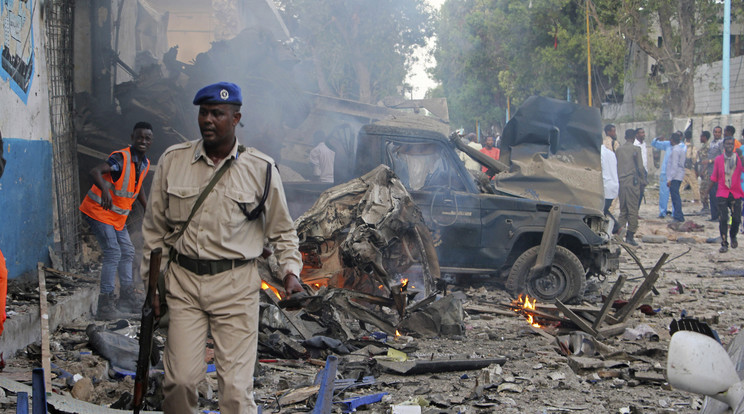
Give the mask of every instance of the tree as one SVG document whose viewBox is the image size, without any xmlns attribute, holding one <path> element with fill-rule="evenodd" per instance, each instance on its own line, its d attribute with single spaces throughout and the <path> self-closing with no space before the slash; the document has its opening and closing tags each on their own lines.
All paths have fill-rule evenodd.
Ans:
<svg viewBox="0 0 744 414">
<path fill-rule="evenodd" d="M 573 100 L 584 103 L 588 102 L 586 38 L 586 23 L 584 4 L 571 0 L 449 0 L 443 5 L 437 27 L 437 46 L 434 53 L 438 65 L 431 71 L 435 78 L 442 83 L 444 93 L 448 99 L 453 122 L 462 125 L 473 125 L 475 121 L 503 124 L 508 99 L 514 107 L 529 96 L 537 94 L 565 100 L 569 92 Z M 607 30 L 601 33 L 592 33 L 593 78 L 597 86 L 593 91 L 595 97 L 602 97 L 622 91 L 624 47 L 625 43 L 619 33 Z"/>
<path fill-rule="evenodd" d="M 612 0 L 593 0 L 590 5 L 594 19 L 602 30 L 620 31 L 625 37 L 634 42 L 647 54 L 657 62 L 651 80 L 655 85 L 654 92 L 662 96 L 661 104 L 670 110 L 673 115 L 691 115 L 694 111 L 694 91 L 693 84 L 696 66 L 721 59 L 722 4 L 715 0 L 627 0 L 620 2 Z M 741 12 L 742 5 L 738 2 L 734 7 L 734 13 Z"/>
<path fill-rule="evenodd" d="M 431 35 L 432 9 L 421 0 L 278 0 L 279 6 L 292 33 L 300 44 L 296 49 L 301 58 L 311 60 L 319 93 L 373 104 L 386 96 L 397 94 L 413 61 L 413 49 L 417 46 L 424 46 Z"/>
</svg>

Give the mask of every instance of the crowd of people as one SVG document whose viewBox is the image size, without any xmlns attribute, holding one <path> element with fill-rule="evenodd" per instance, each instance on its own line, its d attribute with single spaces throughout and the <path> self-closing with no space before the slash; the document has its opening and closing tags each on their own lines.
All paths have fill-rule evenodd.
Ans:
<svg viewBox="0 0 744 414">
<path fill-rule="evenodd" d="M 737 236 L 740 230 L 744 192 L 742 185 L 742 176 L 744 164 L 740 147 L 744 141 L 744 131 L 739 141 L 735 138 L 736 128 L 730 125 L 724 128 L 717 126 L 713 128 L 712 141 L 710 131 L 702 131 L 700 138 L 701 146 L 697 149 L 693 146 L 691 129 L 673 132 L 669 137 L 656 137 L 650 143 L 654 151 L 654 163 L 659 173 L 658 218 L 667 218 L 680 223 L 686 220 L 680 191 L 687 188 L 691 190 L 693 203 L 700 202 L 703 208 L 695 213 L 706 216 L 710 215 L 708 221 L 718 222 L 721 241 L 720 253 L 725 253 L 730 248 L 738 248 Z M 605 134 L 601 151 L 602 168 L 605 197 L 605 213 L 613 222 L 612 234 L 618 234 L 625 229 L 625 243 L 637 246 L 634 236 L 638 226 L 639 211 L 648 183 L 648 160 L 644 128 L 626 129 L 624 138 L 626 142 L 622 145 L 618 142 L 615 125 L 609 124 L 604 127 Z M 616 198 L 620 212 L 618 220 L 611 214 L 611 207 Z M 659 157 L 662 151 L 665 157 Z"/>
</svg>

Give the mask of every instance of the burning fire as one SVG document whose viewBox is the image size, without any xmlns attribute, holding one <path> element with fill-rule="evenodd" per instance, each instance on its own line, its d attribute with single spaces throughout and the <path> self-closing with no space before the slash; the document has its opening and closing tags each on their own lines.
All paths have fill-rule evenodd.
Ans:
<svg viewBox="0 0 744 414">
<path fill-rule="evenodd" d="M 401 289 L 405 289 L 405 287 L 406 287 L 408 283 L 408 279 L 406 278 L 405 278 L 401 280 Z"/>
<path fill-rule="evenodd" d="M 536 311 L 536 299 L 530 300 L 527 294 L 523 300 L 521 293 L 517 299 L 514 303 L 515 307 L 515 311 L 523 314 L 526 316 L 528 323 L 534 327 L 542 327 L 534 319 L 532 311 Z"/>
<path fill-rule="evenodd" d="M 400 332 L 396 329 L 395 334 L 395 338 L 397 338 L 401 336 Z"/>
<path fill-rule="evenodd" d="M 275 288 L 267 284 L 266 282 L 262 281 L 261 288 L 264 290 L 270 289 L 277 297 L 277 298 L 282 299 L 282 298 L 278 290 Z"/>
</svg>

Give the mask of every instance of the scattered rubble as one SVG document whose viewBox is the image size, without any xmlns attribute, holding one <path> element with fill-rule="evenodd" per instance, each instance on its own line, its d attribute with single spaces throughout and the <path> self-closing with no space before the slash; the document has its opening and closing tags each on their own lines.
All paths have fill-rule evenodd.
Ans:
<svg viewBox="0 0 744 414">
<path fill-rule="evenodd" d="M 541 328 L 527 324 L 525 311 L 514 312 L 511 297 L 487 279 L 471 278 L 468 286 L 455 285 L 435 286 L 430 293 L 406 304 L 402 317 L 391 297 L 324 286 L 300 304 L 282 301 L 267 289 L 261 309 L 261 332 L 255 393 L 265 412 L 308 412 L 318 403 L 321 389 L 328 356 L 338 358 L 332 389 L 333 412 L 355 409 L 378 413 L 499 412 L 697 412 L 702 405 L 702 397 L 670 389 L 664 377 L 669 321 L 688 315 L 709 324 L 727 344 L 740 329 L 744 312 L 739 304 L 744 291 L 738 284 L 744 272 L 734 254 L 719 255 L 716 245 L 697 242 L 688 253 L 688 245 L 642 243 L 632 257 L 623 253 L 619 275 L 591 285 L 587 296 L 609 300 L 565 306 L 536 303 L 533 316 Z M 135 382 L 126 372 L 105 359 L 88 332 L 111 332 L 125 336 L 137 331 L 138 320 L 104 324 L 89 317 L 61 327 L 50 335 L 53 392 L 95 404 L 126 409 Z M 0 382 L 0 410 L 14 411 L 17 391 L 8 382 L 31 384 L 31 368 L 40 365 L 41 349 L 31 345 L 23 354 L 8 359 Z M 80 277 L 46 272 L 49 304 L 66 290 L 96 279 L 95 269 Z M 27 303 L 38 303 L 39 297 L 31 283 L 20 290 L 11 284 L 9 311 L 24 312 Z M 199 388 L 202 409 L 218 409 L 216 377 L 211 371 Z M 615 332 L 595 336 L 585 331 L 563 312 L 567 309 L 592 328 L 600 315 L 605 315 L 595 331 L 616 327 Z M 645 233 L 668 231 L 666 220 L 643 220 Z M 151 391 L 158 390 L 162 376 L 154 366 Z M 717 227 L 706 225 L 702 237 L 716 237 Z M 650 217 L 657 207 L 646 203 L 641 214 Z M 159 394 L 150 394 L 146 403 L 157 408 Z M 299 333 L 295 324 L 310 332 L 313 342 Z M 440 317 L 439 328 L 427 330 L 432 320 Z M 410 330 L 400 330 L 405 320 L 412 321 Z M 157 331 L 158 347 L 162 346 L 163 332 Z M 657 282 L 643 284 L 656 273 Z M 702 218 L 690 216 L 691 220 L 703 222 Z M 663 255 L 668 258 L 656 269 Z M 400 284 L 394 278 L 391 288 Z"/>
</svg>

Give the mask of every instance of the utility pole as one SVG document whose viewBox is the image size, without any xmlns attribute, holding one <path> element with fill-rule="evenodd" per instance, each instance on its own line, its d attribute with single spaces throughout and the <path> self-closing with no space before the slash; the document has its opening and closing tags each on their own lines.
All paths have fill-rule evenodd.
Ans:
<svg viewBox="0 0 744 414">
<path fill-rule="evenodd" d="M 723 38 L 722 69 L 722 100 L 721 115 L 727 115 L 731 112 L 729 110 L 730 92 L 730 72 L 729 68 L 730 60 L 730 24 L 731 4 L 731 0 L 724 0 L 724 15 Z"/>
<path fill-rule="evenodd" d="M 589 0 L 585 0 L 586 6 L 586 27 L 587 49 L 587 71 L 588 93 L 588 106 L 592 107 L 592 99 L 591 76 L 591 64 L 590 41 L 590 36 L 589 27 L 590 29 L 589 20 Z"/>
</svg>

